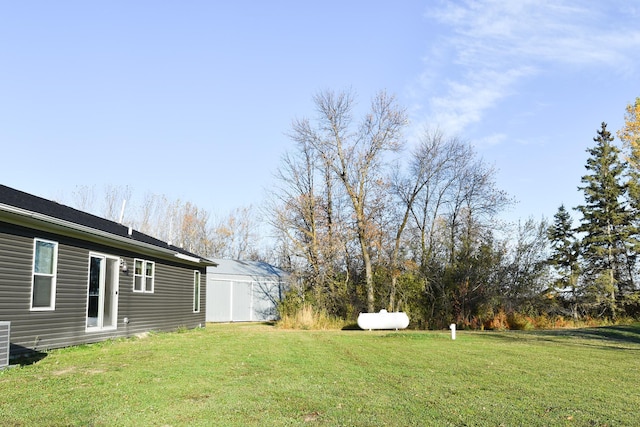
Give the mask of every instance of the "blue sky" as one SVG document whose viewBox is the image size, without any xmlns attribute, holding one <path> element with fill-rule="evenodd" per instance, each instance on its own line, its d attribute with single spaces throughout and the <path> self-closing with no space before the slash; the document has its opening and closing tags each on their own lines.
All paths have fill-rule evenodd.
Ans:
<svg viewBox="0 0 640 427">
<path fill-rule="evenodd" d="M 0 1 L 0 143 L 2 147 L 1 183 L 40 196 L 69 202 L 76 186 L 130 185 L 136 198 L 150 192 L 193 203 L 215 215 L 225 215 L 236 207 L 261 204 L 284 152 L 293 147 L 286 135 L 295 117 L 314 117 L 312 96 L 320 90 L 354 89 L 362 106 L 381 88 L 395 94 L 411 115 L 411 135 L 426 126 L 471 141 L 482 158 L 497 169 L 497 184 L 519 202 L 506 219 L 551 218 L 561 203 L 571 208 L 584 201 L 577 188 L 583 175 L 587 149 L 603 120 L 613 132 L 622 126 L 625 106 L 640 94 L 640 2 L 636 1 L 415 1 L 148 1 Z"/>
</svg>

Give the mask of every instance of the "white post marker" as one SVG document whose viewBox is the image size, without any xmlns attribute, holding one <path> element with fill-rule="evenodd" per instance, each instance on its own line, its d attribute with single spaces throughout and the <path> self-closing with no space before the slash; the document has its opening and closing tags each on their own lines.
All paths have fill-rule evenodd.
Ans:
<svg viewBox="0 0 640 427">
<path fill-rule="evenodd" d="M 457 324 L 454 323 L 450 324 L 451 334 L 452 341 L 456 339 L 456 325 Z"/>
</svg>

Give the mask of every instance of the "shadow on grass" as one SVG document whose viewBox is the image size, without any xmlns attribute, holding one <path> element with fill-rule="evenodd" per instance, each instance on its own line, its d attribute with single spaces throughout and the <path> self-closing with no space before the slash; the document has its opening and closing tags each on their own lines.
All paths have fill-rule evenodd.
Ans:
<svg viewBox="0 0 640 427">
<path fill-rule="evenodd" d="M 31 349 L 12 343 L 10 347 L 10 354 L 17 354 L 17 356 L 11 358 L 10 365 L 14 365 L 25 366 L 32 365 L 38 362 L 46 357 L 47 353 L 38 351 Z"/>
<path fill-rule="evenodd" d="M 596 346 L 612 349 L 640 350 L 640 324 L 632 324 L 634 325 L 611 326 L 571 329 L 538 330 L 530 331 L 516 331 L 496 333 L 496 336 L 507 339 L 517 339 L 525 336 L 534 337 L 542 340 L 554 342 L 569 342 L 564 338 L 582 340 L 582 342 L 574 342 L 577 344 Z M 639 347 L 620 346 L 624 344 L 636 345 Z"/>
<path fill-rule="evenodd" d="M 348 324 L 343 327 L 342 326 L 342 330 L 363 330 L 356 324 L 358 323 L 352 323 Z"/>
<path fill-rule="evenodd" d="M 265 321 L 259 322 L 259 323 L 264 326 L 269 326 L 273 327 L 276 326 L 277 322 L 278 321 L 272 320 L 267 320 L 269 321 Z"/>
</svg>

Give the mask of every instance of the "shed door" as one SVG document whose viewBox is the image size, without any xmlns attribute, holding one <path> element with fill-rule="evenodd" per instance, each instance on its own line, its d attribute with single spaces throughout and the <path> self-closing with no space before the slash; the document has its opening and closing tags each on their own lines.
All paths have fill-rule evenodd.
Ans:
<svg viewBox="0 0 640 427">
<path fill-rule="evenodd" d="M 90 258 L 87 309 L 87 330 L 114 329 L 117 327 L 117 303 L 119 272 L 119 258 L 104 255 L 92 254 Z"/>
</svg>

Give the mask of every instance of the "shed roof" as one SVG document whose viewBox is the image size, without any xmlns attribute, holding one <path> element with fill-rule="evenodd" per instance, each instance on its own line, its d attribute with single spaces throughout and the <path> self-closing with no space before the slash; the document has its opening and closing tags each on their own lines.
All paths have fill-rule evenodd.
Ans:
<svg viewBox="0 0 640 427">
<path fill-rule="evenodd" d="M 281 280 L 286 279 L 289 275 L 287 272 L 266 262 L 258 261 L 251 261 L 224 259 L 213 259 L 212 261 L 216 263 L 217 267 L 211 271 L 214 274 L 237 276 L 246 276 L 267 278 L 265 277 Z"/>
<path fill-rule="evenodd" d="M 53 228 L 59 232 L 75 236 L 91 237 L 91 240 L 111 241 L 118 246 L 134 246 L 153 250 L 172 255 L 183 261 L 208 265 L 215 265 L 215 263 L 185 250 L 143 233 L 139 232 L 119 223 L 84 212 L 56 202 L 26 193 L 0 184 L 0 219 L 20 224 L 38 225 L 42 228 Z"/>
</svg>

